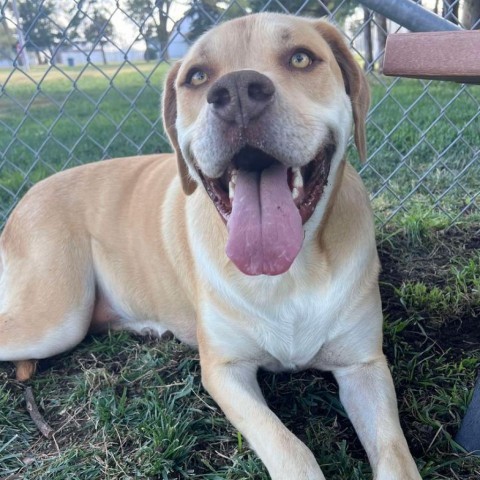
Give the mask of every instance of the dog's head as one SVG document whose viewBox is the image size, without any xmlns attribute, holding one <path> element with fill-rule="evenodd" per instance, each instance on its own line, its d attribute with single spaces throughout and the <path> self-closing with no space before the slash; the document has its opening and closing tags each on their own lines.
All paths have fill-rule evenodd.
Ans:
<svg viewBox="0 0 480 480">
<path fill-rule="evenodd" d="M 229 229 L 227 254 L 242 272 L 249 274 L 280 274 L 288 269 L 300 250 L 303 240 L 303 227 L 315 210 L 325 208 L 351 132 L 352 114 L 355 126 L 354 137 L 360 157 L 365 158 L 365 119 L 369 103 L 369 90 L 363 73 L 349 51 L 339 31 L 324 21 L 293 17 L 285 15 L 265 13 L 248 16 L 225 23 L 209 31 L 196 42 L 182 62 L 175 65 L 167 77 L 164 93 L 164 124 L 176 152 L 183 190 L 190 195 L 199 183 L 203 185 Z"/>
</svg>

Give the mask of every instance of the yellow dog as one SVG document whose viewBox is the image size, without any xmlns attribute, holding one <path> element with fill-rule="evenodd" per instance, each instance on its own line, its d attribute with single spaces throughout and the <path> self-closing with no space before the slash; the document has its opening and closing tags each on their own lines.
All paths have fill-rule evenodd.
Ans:
<svg viewBox="0 0 480 480">
<path fill-rule="evenodd" d="M 164 124 L 176 153 L 105 161 L 61 172 L 33 187 L 12 213 L 1 238 L 0 323 L 0 360 L 16 362 L 19 379 L 30 376 L 34 360 L 57 354 L 78 345 L 89 330 L 123 329 L 160 334 L 170 331 L 183 342 L 199 347 L 203 384 L 234 425 L 245 435 L 275 480 L 319 480 L 325 478 L 311 451 L 283 425 L 267 406 L 255 378 L 259 367 L 275 371 L 313 368 L 332 371 L 339 383 L 341 399 L 367 452 L 376 480 L 403 480 L 420 478 L 400 427 L 392 379 L 382 351 L 382 315 L 378 284 L 379 267 L 369 200 L 359 176 L 344 158 L 353 118 L 355 142 L 361 157 L 365 158 L 365 118 L 369 103 L 369 86 L 337 30 L 325 22 L 276 14 L 257 14 L 228 22 L 206 33 L 168 74 L 164 95 Z"/>
</svg>

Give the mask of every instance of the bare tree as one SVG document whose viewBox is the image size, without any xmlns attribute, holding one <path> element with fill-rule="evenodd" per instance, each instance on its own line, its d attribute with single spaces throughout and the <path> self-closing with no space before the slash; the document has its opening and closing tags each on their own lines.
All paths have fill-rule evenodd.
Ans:
<svg viewBox="0 0 480 480">
<path fill-rule="evenodd" d="M 364 38 L 364 49 L 365 47 L 364 58 L 365 61 L 364 66 L 365 71 L 369 70 L 372 66 L 373 60 L 373 47 L 372 43 L 371 22 L 371 15 L 370 10 L 363 6 L 364 18 L 364 28 L 363 32 Z"/>
<path fill-rule="evenodd" d="M 25 36 L 25 41 L 26 47 L 34 51 L 36 55 L 39 65 L 45 61 L 41 54 L 46 55 L 53 60 L 55 46 L 57 45 L 61 34 L 59 27 L 49 19 L 53 17 L 55 10 L 55 3 L 51 0 L 44 1 L 40 0 L 22 0 L 17 2 L 18 4 L 19 15 L 21 20 L 21 26 Z"/>
<path fill-rule="evenodd" d="M 377 47 L 379 54 L 377 59 L 378 65 L 378 70 L 382 73 L 383 65 L 383 58 L 385 49 L 388 30 L 387 23 L 387 19 L 385 16 L 375 13 L 375 19 L 377 34 Z"/>
<path fill-rule="evenodd" d="M 13 31 L 11 31 L 6 21 L 4 20 L 0 20 L 0 58 L 5 58 L 9 59 L 13 58 L 16 41 Z"/>
<path fill-rule="evenodd" d="M 113 25 L 109 22 L 107 14 L 96 8 L 95 9 L 89 23 L 85 28 L 84 33 L 85 39 L 94 46 L 99 45 L 102 53 L 103 64 L 107 64 L 107 61 L 104 46 L 113 35 L 114 33 Z"/>
<path fill-rule="evenodd" d="M 169 38 L 173 24 L 170 20 L 169 16 L 170 10 L 173 0 L 126 0 L 125 9 L 138 26 L 140 34 L 145 41 L 147 54 L 152 50 L 152 45 L 155 45 L 157 50 L 164 59 L 168 59 L 168 44 Z"/>
</svg>

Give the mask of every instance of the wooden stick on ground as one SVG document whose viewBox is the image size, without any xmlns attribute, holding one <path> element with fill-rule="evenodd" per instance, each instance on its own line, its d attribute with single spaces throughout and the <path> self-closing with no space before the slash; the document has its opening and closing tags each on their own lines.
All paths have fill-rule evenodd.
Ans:
<svg viewBox="0 0 480 480">
<path fill-rule="evenodd" d="M 53 434 L 53 429 L 49 426 L 40 413 L 36 404 L 31 386 L 25 389 L 25 397 L 27 409 L 33 421 L 37 427 L 40 432 L 47 438 L 51 438 Z"/>
</svg>

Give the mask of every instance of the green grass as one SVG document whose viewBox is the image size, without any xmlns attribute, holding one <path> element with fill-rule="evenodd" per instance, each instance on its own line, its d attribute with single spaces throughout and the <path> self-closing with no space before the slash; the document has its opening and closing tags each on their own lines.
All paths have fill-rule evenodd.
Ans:
<svg viewBox="0 0 480 480">
<path fill-rule="evenodd" d="M 392 88 L 387 80 L 387 89 L 378 82 L 372 84 L 373 106 L 368 127 L 368 148 L 371 155 L 370 161 L 362 175 L 368 190 L 374 194 L 373 205 L 380 220 L 389 219 L 401 202 L 405 209 L 400 213 L 410 215 L 411 210 L 427 213 L 432 210 L 438 219 L 443 218 L 447 223 L 465 208 L 467 218 L 473 214 L 472 220 L 479 221 L 479 200 L 475 197 L 479 189 L 480 165 L 478 158 L 480 119 L 478 112 L 480 99 L 480 87 L 470 87 L 462 91 L 460 86 L 446 82 L 434 82 L 424 91 L 424 81 L 401 79 Z M 390 178 L 387 190 L 383 184 L 386 178 Z M 477 151 L 477 161 L 469 166 L 473 159 Z M 415 189 L 414 197 L 407 196 Z M 420 178 L 421 186 L 417 188 Z"/>
<path fill-rule="evenodd" d="M 169 149 L 159 117 L 161 83 L 168 66 L 144 63 L 135 67 L 114 65 L 105 67 L 100 70 L 92 66 L 85 68 L 65 68 L 61 71 L 53 69 L 47 73 L 38 66 L 26 75 L 17 69 L 11 76 L 7 71 L 0 71 L 0 83 L 3 87 L 3 94 L 0 93 L 0 151 L 3 161 L 0 165 L 0 223 L 4 222 L 17 197 L 22 195 L 34 183 L 64 168 L 101 159 L 164 151 Z M 37 89 L 37 82 L 41 82 L 41 89 Z"/>
<path fill-rule="evenodd" d="M 441 195 L 472 158 L 472 148 L 478 149 L 479 117 L 468 126 L 477 106 L 465 92 L 445 111 L 455 127 L 442 118 L 435 127 L 428 128 L 460 87 L 445 82 L 431 85 L 429 91 L 439 106 L 426 97 L 410 110 L 410 119 L 427 132 L 423 136 L 407 121 L 392 131 L 403 112 L 393 100 L 380 103 L 386 90 L 379 84 L 372 85 L 375 106 L 369 130 L 369 150 L 373 157 L 363 174 L 368 189 L 375 193 L 382 185 L 373 168 L 386 178 L 399 165 L 400 155 L 410 152 L 405 163 L 420 176 L 438 159 L 433 149 L 444 153 L 444 163 L 433 168 L 424 185 L 378 234 L 382 264 L 381 287 L 386 322 L 384 346 L 397 388 L 402 425 L 425 480 L 480 478 L 480 459 L 465 455 L 453 439 L 468 405 L 480 359 L 480 269 L 478 208 L 468 209 L 452 230 L 450 217 L 470 203 L 480 186 L 479 162 L 460 178 L 465 189 L 454 188 L 435 208 L 430 193 Z M 0 363 L 0 477 L 52 480 L 81 479 L 268 479 L 264 467 L 201 386 L 197 353 L 176 342 L 135 337 L 122 332 L 104 336 L 88 338 L 75 350 L 40 363 L 39 371 L 31 382 L 40 409 L 56 433 L 52 440 L 43 439 L 28 416 L 23 400 L 24 386 L 14 381 L 12 365 Z M 65 69 L 77 88 L 60 72 L 51 72 L 42 81 L 42 91 L 18 71 L 14 77 L 0 70 L 0 81 L 7 95 L 0 95 L 0 150 L 8 163 L 0 163 L 0 214 L 6 215 L 13 204 L 15 194 L 24 192 L 28 185 L 59 169 L 99 158 L 167 150 L 158 117 L 159 89 L 166 68 L 142 63 L 137 70 L 110 65 L 105 71 L 109 79 L 94 69 Z M 339 402 L 337 388 L 331 375 L 309 371 L 299 374 L 259 374 L 261 386 L 273 410 L 313 450 L 328 480 L 372 478 L 366 456 Z M 375 212 L 381 221 L 389 217 L 404 196 L 416 185 L 416 175 L 404 166 L 391 178 L 390 187 L 373 198 Z M 423 93 L 421 82 L 401 80 L 390 93 L 405 109 Z M 35 68 L 30 75 L 37 80 L 43 78 L 44 70 Z M 480 101 L 479 88 L 470 88 L 470 94 Z M 140 113 L 128 115 L 133 103 Z M 102 113 L 94 117 L 97 102 Z M 144 91 L 145 75 L 150 79 Z"/>
</svg>

